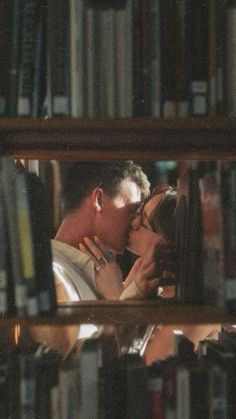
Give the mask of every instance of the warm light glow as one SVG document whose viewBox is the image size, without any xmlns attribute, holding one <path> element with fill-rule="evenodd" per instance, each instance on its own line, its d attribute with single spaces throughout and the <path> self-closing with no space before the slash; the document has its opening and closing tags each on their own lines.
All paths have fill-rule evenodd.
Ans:
<svg viewBox="0 0 236 419">
<path fill-rule="evenodd" d="M 18 324 L 17 323 L 14 327 L 14 341 L 15 345 L 19 345 L 20 329 L 20 325 Z"/>
<path fill-rule="evenodd" d="M 183 331 L 179 330 L 173 330 L 173 333 L 176 335 L 183 335 Z"/>
</svg>

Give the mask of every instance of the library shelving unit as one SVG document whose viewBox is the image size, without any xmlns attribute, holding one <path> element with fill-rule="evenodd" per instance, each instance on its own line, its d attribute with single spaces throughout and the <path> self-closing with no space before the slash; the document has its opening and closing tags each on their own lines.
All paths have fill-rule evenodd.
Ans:
<svg viewBox="0 0 236 419">
<path fill-rule="evenodd" d="M 139 118 L 135 119 L 83 119 L 61 118 L 48 119 L 18 118 L 5 118 L 0 120 L 0 153 L 12 154 L 15 158 L 70 160 L 120 159 L 151 160 L 224 160 L 236 160 L 236 118 L 196 118 L 170 119 Z M 160 322 L 172 324 L 189 323 L 236 323 L 236 319 L 226 318 L 222 312 L 213 306 L 190 306 L 158 301 L 98 302 L 81 302 L 77 304 L 61 305 L 56 316 L 49 318 L 39 318 L 31 319 L 21 318 L 2 319 L 3 322 L 30 322 L 46 324 L 70 324 L 81 323 L 114 324 L 121 321 L 135 324 Z"/>
</svg>

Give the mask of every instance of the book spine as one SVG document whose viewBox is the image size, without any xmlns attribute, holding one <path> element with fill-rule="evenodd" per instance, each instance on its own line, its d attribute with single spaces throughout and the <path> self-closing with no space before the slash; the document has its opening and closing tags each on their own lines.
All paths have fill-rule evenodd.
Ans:
<svg viewBox="0 0 236 419">
<path fill-rule="evenodd" d="M 12 268 L 12 272 L 14 281 L 14 301 L 17 314 L 26 314 L 27 310 L 27 305 L 26 292 L 27 292 L 26 283 L 22 279 L 22 273 L 21 256 L 19 244 L 19 236 L 17 215 L 16 200 L 15 179 L 17 175 L 17 168 L 14 162 L 11 158 L 7 156 L 2 156 L 2 175 L 3 195 L 6 208 L 8 238 L 9 236 L 10 259 Z"/>
<path fill-rule="evenodd" d="M 150 377 L 148 380 L 147 388 L 148 396 L 148 419 L 163 419 L 164 417 L 164 405 L 163 384 L 163 379 L 161 375 L 160 376 L 156 375 L 157 376 Z"/>
<path fill-rule="evenodd" d="M 55 313 L 56 307 L 56 296 L 54 279 L 52 265 L 52 253 L 50 239 L 51 226 L 48 217 L 49 211 L 48 198 L 43 185 L 39 178 L 34 173 L 27 173 L 27 187 L 29 199 L 29 205 L 31 217 L 33 244 L 33 251 L 35 263 L 36 280 L 38 292 L 38 298 L 40 314 L 44 314 Z"/>
<path fill-rule="evenodd" d="M 115 72 L 115 113 L 117 117 L 131 117 L 133 114 L 133 28 L 132 5 L 131 0 L 128 0 L 125 8 L 116 9 L 114 13 L 114 24 L 115 32 L 114 30 L 115 66 L 114 70 Z"/>
<path fill-rule="evenodd" d="M 35 45 L 35 52 L 34 54 L 35 58 L 33 79 L 32 84 L 32 108 L 31 112 L 33 117 L 37 117 L 44 116 L 44 110 L 46 94 L 46 77 L 45 73 L 46 69 L 46 47 L 45 49 L 46 41 L 46 0 L 41 0 L 39 5 L 39 9 L 37 23 Z"/>
<path fill-rule="evenodd" d="M 160 43 L 161 35 L 160 8 L 160 0 L 151 0 L 150 5 L 150 112 L 151 116 L 156 117 L 161 117 L 161 41 Z"/>
<path fill-rule="evenodd" d="M 13 12 L 12 21 L 11 47 L 11 57 L 10 70 L 9 93 L 9 116 L 17 116 L 18 87 L 19 67 L 21 52 L 21 43 L 22 21 L 22 6 L 23 8 L 22 0 L 13 0 L 13 4 L 12 8 Z"/>
<path fill-rule="evenodd" d="M 224 248 L 222 206 L 222 181 L 221 170 L 219 164 L 213 162 L 208 164 L 209 163 L 202 164 L 205 172 L 200 181 L 202 214 L 203 218 L 203 284 L 203 299 L 206 304 L 213 304 L 224 310 L 225 303 L 224 264 Z"/>
<path fill-rule="evenodd" d="M 216 36 L 217 14 L 217 9 L 215 0 L 209 0 L 209 32 L 208 34 L 209 38 L 208 42 L 209 44 L 209 65 L 208 63 L 209 69 L 209 116 L 216 116 L 217 112 L 217 67 L 216 56 L 217 52 L 216 43 Z"/>
<path fill-rule="evenodd" d="M 100 82 L 99 78 L 102 72 L 101 67 L 102 63 L 100 63 L 99 56 L 99 38 L 97 32 L 97 27 L 99 27 L 98 11 L 96 8 L 89 6 L 85 7 L 84 32 L 84 63 L 86 69 L 87 69 L 84 73 L 84 81 L 85 79 L 84 87 L 85 103 L 85 107 L 84 111 L 86 116 L 91 117 L 98 116 L 99 112 L 99 96 L 98 94 L 100 86 L 99 87 Z"/>
<path fill-rule="evenodd" d="M 84 419 L 92 419 L 90 418 L 98 419 L 99 407 L 99 393 L 98 389 L 99 377 L 99 354 L 96 340 L 90 339 L 84 342 L 80 355 L 80 364 L 79 368 L 80 374 L 80 416 Z"/>
<path fill-rule="evenodd" d="M 187 44 L 186 23 L 187 0 L 180 0 L 177 5 L 177 26 L 178 30 L 177 47 L 176 73 L 176 79 L 177 101 L 177 117 L 185 117 L 189 115 L 189 102 L 188 93 L 187 70 Z"/>
<path fill-rule="evenodd" d="M 236 193 L 236 166 L 232 163 L 222 168 L 222 203 L 223 201 L 222 210 L 223 214 L 224 236 L 224 264 L 225 286 L 225 312 L 230 315 L 234 315 L 236 312 L 236 220 L 235 215 Z"/>
<path fill-rule="evenodd" d="M 188 2 L 187 23 L 187 32 L 188 46 L 187 51 L 189 75 L 190 112 L 191 116 L 204 116 L 208 115 L 208 96 L 209 92 L 208 85 L 208 50 L 209 52 L 208 43 L 208 3 L 202 0 L 192 0 Z"/>
<path fill-rule="evenodd" d="M 177 6 L 177 2 L 173 2 L 169 0 L 160 3 L 161 17 L 161 55 L 162 59 L 161 72 L 162 100 L 162 118 L 177 117 L 177 108 L 178 104 L 177 93 L 177 76 L 176 72 L 177 60 L 177 41 L 178 37 Z"/>
<path fill-rule="evenodd" d="M 2 183 L 2 179 L 0 176 L 0 241 L 1 245 L 0 254 L 0 313 L 3 314 L 8 311 L 8 283 L 9 279 L 8 277 L 9 271 L 8 273 L 7 252 L 7 240 L 8 240 L 6 232 L 6 218 L 4 200 L 3 196 Z"/>
<path fill-rule="evenodd" d="M 23 419 L 33 418 L 36 417 L 36 410 L 37 388 L 37 384 L 36 363 L 36 359 L 33 354 L 25 353 L 20 354 L 20 418 Z"/>
<path fill-rule="evenodd" d="M 69 23 L 69 2 L 65 2 L 64 0 L 48 0 L 47 31 L 47 57 L 48 75 L 47 73 L 48 81 L 48 95 L 47 99 L 48 105 L 48 116 L 70 116 L 70 79 L 69 75 L 70 65 L 69 33 L 68 29 Z"/>
<path fill-rule="evenodd" d="M 22 280 L 26 284 L 27 294 L 27 315 L 37 315 L 39 311 L 38 302 L 36 280 L 35 264 L 33 250 L 33 243 L 31 219 L 30 212 L 26 179 L 26 173 L 22 171 L 19 171 L 15 179 L 15 190 L 17 214 L 17 220 L 19 240 L 19 245 L 21 254 L 22 272 Z"/>
<path fill-rule="evenodd" d="M 32 115 L 33 82 L 34 78 L 36 60 L 35 54 L 36 50 L 37 28 L 38 28 L 37 24 L 39 13 L 40 2 L 37 0 L 32 1 L 30 0 L 24 0 L 24 5 L 22 13 L 23 14 L 22 23 L 21 53 L 19 67 L 18 94 L 17 111 L 17 115 L 22 116 L 28 116 Z"/>
<path fill-rule="evenodd" d="M 191 419 L 191 405 L 190 384 L 190 373 L 191 375 L 190 369 L 186 367 L 180 366 L 181 367 L 177 367 L 176 376 L 176 419 Z"/>
<path fill-rule="evenodd" d="M 9 72 L 11 60 L 11 45 L 12 41 L 11 37 L 12 21 L 12 16 L 13 10 L 12 5 L 5 1 L 1 1 L 0 4 L 0 35 L 0 48 L 1 64 L 0 87 L 0 116 L 7 116 L 9 113 L 8 100 L 9 102 L 9 92 L 10 74 Z"/>
<path fill-rule="evenodd" d="M 85 71 L 84 64 L 85 66 L 84 45 L 83 47 L 85 34 L 84 31 L 84 23 L 85 19 L 84 8 L 84 0 L 70 0 L 70 19 L 69 23 L 70 37 L 70 80 L 71 102 L 71 117 L 82 117 L 84 114 L 84 75 Z M 94 49 L 89 46 L 89 52 L 91 55 L 94 54 Z M 90 70 L 90 66 L 91 65 L 87 64 L 86 68 L 89 73 Z"/>
<path fill-rule="evenodd" d="M 236 95 L 236 79 L 235 75 L 236 69 L 236 44 L 235 40 L 236 36 L 236 3 L 231 1 L 227 9 L 226 28 L 227 28 L 226 35 L 227 42 L 226 46 L 227 52 L 226 58 L 227 62 L 226 61 L 227 76 L 226 74 L 227 79 L 226 83 L 227 87 L 227 115 L 231 117 L 236 115 L 236 100 L 235 102 Z"/>
<path fill-rule="evenodd" d="M 105 117 L 115 117 L 115 70 L 114 27 L 114 15 L 115 11 L 110 7 L 103 9 L 102 8 L 98 10 L 99 16 L 100 29 L 99 46 L 99 60 L 100 68 L 99 66 L 100 73 L 99 77 L 100 81 L 100 116 Z"/>
</svg>

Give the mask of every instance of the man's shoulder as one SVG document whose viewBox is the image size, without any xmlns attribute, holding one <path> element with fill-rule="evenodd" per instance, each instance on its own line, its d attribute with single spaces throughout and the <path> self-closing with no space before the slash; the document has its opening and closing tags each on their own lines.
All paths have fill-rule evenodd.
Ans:
<svg viewBox="0 0 236 419">
<path fill-rule="evenodd" d="M 93 299 L 97 298 L 96 291 L 97 293 L 94 271 L 94 263 L 89 256 L 77 249 L 65 243 L 55 240 L 51 240 L 53 260 L 53 268 L 54 272 L 59 279 L 63 282 L 68 282 L 73 284 L 77 291 L 80 295 L 81 299 Z"/>
</svg>

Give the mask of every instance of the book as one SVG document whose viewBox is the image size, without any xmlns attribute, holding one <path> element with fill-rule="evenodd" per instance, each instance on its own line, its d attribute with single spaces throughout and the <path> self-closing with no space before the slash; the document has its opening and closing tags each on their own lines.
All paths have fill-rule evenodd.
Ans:
<svg viewBox="0 0 236 419">
<path fill-rule="evenodd" d="M 31 218 L 27 185 L 27 172 L 19 169 L 15 177 L 15 195 L 16 203 L 17 223 L 19 242 L 21 261 L 21 266 L 22 280 L 26 287 L 26 315 L 37 315 L 39 312 L 38 295 L 38 291 L 36 279 L 35 260 L 33 250 L 34 245 Z"/>
<path fill-rule="evenodd" d="M 190 166 L 186 168 L 185 172 L 180 176 L 177 190 L 176 227 L 177 258 L 178 262 L 177 273 L 177 296 L 182 302 L 196 304 L 201 304 L 203 300 L 203 277 L 202 273 L 203 241 L 203 234 L 202 217 L 198 173 L 196 169 Z"/>
<path fill-rule="evenodd" d="M 114 59 L 115 65 L 114 64 L 115 84 L 115 113 L 116 117 L 129 117 L 133 116 L 133 27 L 132 4 L 132 0 L 127 0 L 125 7 L 115 9 L 114 14 L 114 51 L 115 55 Z"/>
<path fill-rule="evenodd" d="M 21 252 L 19 244 L 19 236 L 16 201 L 16 189 L 15 180 L 19 171 L 12 158 L 6 155 L 3 155 L 1 161 L 1 174 L 2 180 L 3 200 L 6 210 L 6 225 L 8 241 L 9 255 L 9 264 L 11 267 L 12 282 L 13 286 L 9 288 L 9 296 L 12 306 L 9 308 L 10 312 L 14 312 L 19 315 L 27 313 L 27 285 L 23 278 L 22 273 Z"/>
<path fill-rule="evenodd" d="M 226 59 L 226 86 L 227 108 L 227 115 L 231 117 L 231 116 L 235 116 L 236 108 L 235 98 L 236 92 L 236 81 L 235 77 L 236 59 L 236 45 L 234 41 L 236 34 L 235 35 L 236 27 L 236 2 L 233 0 L 227 2 L 226 17 L 226 52 L 227 50 Z"/>
<path fill-rule="evenodd" d="M 19 68 L 21 52 L 21 47 L 22 25 L 22 20 L 23 0 L 12 0 L 12 23 L 11 44 L 11 49 L 10 47 L 11 54 L 10 69 L 9 92 L 9 102 L 8 106 L 9 106 L 8 112 L 9 116 L 17 116 L 18 87 L 19 73 Z"/>
<path fill-rule="evenodd" d="M 46 40 L 47 50 L 47 117 L 58 116 L 70 116 L 70 60 L 69 27 L 69 2 L 65 2 L 64 0 L 48 0 L 47 11 L 47 36 Z"/>
<path fill-rule="evenodd" d="M 149 66 L 150 88 L 150 115 L 154 117 L 161 117 L 161 58 L 161 31 L 160 8 L 160 0 L 151 0 L 150 5 L 150 62 Z"/>
<path fill-rule="evenodd" d="M 163 379 L 162 372 L 161 363 L 154 363 L 152 366 L 148 367 L 147 374 L 148 374 L 147 383 L 148 412 L 148 419 L 164 419 L 164 396 Z"/>
<path fill-rule="evenodd" d="M 12 2 L 2 1 L 0 3 L 0 46 L 1 64 L 0 87 L 0 116 L 5 116 L 9 115 L 9 92 L 10 74 L 9 70 L 11 61 L 11 51 L 12 39 L 11 35 L 12 25 L 12 15 L 13 11 Z"/>
<path fill-rule="evenodd" d="M 223 230 L 224 263 L 225 298 L 225 312 L 230 315 L 234 315 L 236 312 L 236 294 L 235 290 L 236 260 L 236 220 L 235 215 L 236 193 L 236 168 L 234 162 L 224 163 L 226 164 L 221 163 L 221 180 L 222 202 Z"/>
<path fill-rule="evenodd" d="M 36 35 L 35 46 L 35 52 L 34 54 L 35 58 L 34 71 L 34 75 L 32 85 L 32 104 L 31 115 L 34 117 L 44 117 L 45 108 L 46 90 L 46 86 L 47 82 L 46 77 L 46 47 L 45 49 L 46 41 L 46 27 L 47 5 L 46 0 L 42 0 L 40 3 L 37 21 Z"/>
<path fill-rule="evenodd" d="M 40 16 L 40 0 L 23 0 L 22 19 L 21 51 L 19 63 L 18 89 L 17 102 L 17 115 L 22 116 L 28 116 L 32 115 L 32 106 L 33 94 L 34 80 L 36 68 L 36 44 L 38 33 L 37 34 L 38 26 L 38 20 Z"/>
<path fill-rule="evenodd" d="M 168 0 L 164 2 L 160 2 L 161 26 L 161 87 L 162 105 L 161 116 L 165 118 L 168 117 L 176 117 L 177 115 L 178 100 L 177 95 L 177 75 L 176 71 L 177 67 L 177 55 L 178 23 L 177 19 L 178 13 L 176 1 Z"/>
<path fill-rule="evenodd" d="M 92 338 L 85 340 L 82 348 L 79 359 L 80 388 L 79 398 L 80 400 L 80 416 L 84 419 L 99 419 L 99 391 L 98 387 L 99 379 L 99 369 L 101 365 L 101 355 L 99 345 L 97 340 Z"/>
<path fill-rule="evenodd" d="M 98 9 L 89 3 L 87 2 L 85 6 L 84 16 L 84 64 L 83 71 L 84 69 L 84 83 L 83 87 L 84 91 L 84 114 L 89 117 L 94 117 L 99 115 L 100 76 L 101 71 L 101 65 L 99 57 L 99 38 L 97 35 L 98 28 L 100 27 L 98 16 Z M 85 71 L 86 67 L 87 71 Z"/>
<path fill-rule="evenodd" d="M 112 118 L 115 116 L 115 50 L 114 46 L 115 41 L 114 34 L 114 18 L 115 10 L 111 7 L 104 8 L 100 7 L 102 8 L 97 9 L 97 17 L 99 24 L 98 30 L 99 44 L 99 57 L 98 61 L 99 69 L 99 116 L 103 117 Z"/>
<path fill-rule="evenodd" d="M 52 264 L 52 254 L 50 238 L 51 227 L 48 216 L 49 212 L 48 196 L 46 195 L 44 187 L 38 176 L 33 173 L 27 173 L 26 181 L 27 183 L 27 188 L 29 199 L 29 204 L 31 219 L 33 243 L 33 251 L 35 264 L 35 268 L 39 308 L 39 312 L 41 315 L 46 314 L 54 314 L 57 308 L 55 286 Z"/>
<path fill-rule="evenodd" d="M 7 313 L 8 309 L 8 290 L 9 285 L 10 278 L 9 280 L 8 262 L 7 245 L 8 239 L 6 229 L 6 212 L 3 195 L 1 172 L 0 175 L 0 241 L 1 245 L 0 252 L 0 313 L 3 314 Z"/>
<path fill-rule="evenodd" d="M 70 89 L 71 111 L 71 117 L 81 117 L 85 115 L 85 91 L 84 93 L 85 68 L 87 69 L 86 73 L 89 74 L 91 70 L 91 63 L 85 63 L 85 47 L 84 49 L 85 33 L 84 26 L 86 25 L 85 20 L 86 20 L 84 0 L 70 0 L 69 23 L 70 51 Z M 91 45 L 88 45 L 86 49 L 88 54 L 94 55 L 94 51 Z M 90 34 L 90 29 L 88 26 L 85 30 Z"/>
<path fill-rule="evenodd" d="M 201 206 L 203 222 L 203 300 L 205 304 L 213 304 L 223 310 L 225 306 L 224 255 L 223 220 L 222 213 L 223 209 L 222 194 L 222 187 L 221 170 L 219 162 L 211 162 L 203 162 L 199 163 L 199 169 L 201 172 L 201 178 L 199 182 L 201 194 Z"/>
<path fill-rule="evenodd" d="M 208 3 L 203 0 L 192 0 L 187 2 L 186 21 L 187 29 L 186 27 L 187 51 L 188 75 L 189 97 L 190 116 L 204 116 L 208 115 L 208 98 L 209 92 L 208 69 L 208 54 L 209 50 L 208 39 L 208 15 L 209 17 Z"/>
</svg>

